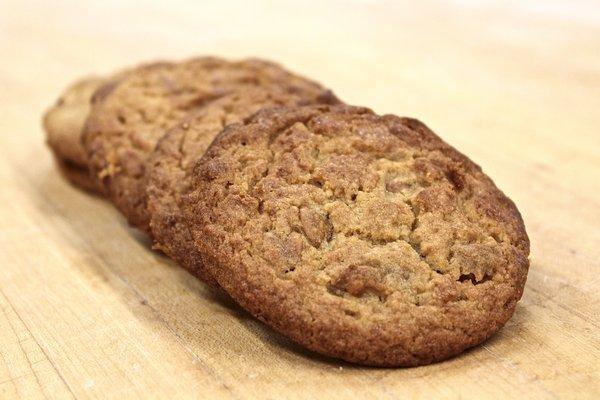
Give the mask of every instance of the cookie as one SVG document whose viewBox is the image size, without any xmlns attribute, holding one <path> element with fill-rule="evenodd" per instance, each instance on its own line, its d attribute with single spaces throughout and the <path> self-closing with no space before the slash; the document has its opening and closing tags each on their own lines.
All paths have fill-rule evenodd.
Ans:
<svg viewBox="0 0 600 400">
<path fill-rule="evenodd" d="M 202 267 L 201 261 L 181 212 L 180 205 L 181 196 L 186 190 L 184 176 L 189 173 L 194 164 L 202 155 L 217 134 L 228 124 L 239 122 L 264 107 L 273 106 L 294 106 L 319 103 L 334 104 L 340 102 L 333 94 L 315 83 L 285 74 L 278 83 L 240 89 L 234 93 L 215 100 L 181 122 L 161 139 L 149 159 L 148 166 L 147 201 L 151 232 L 155 242 L 155 246 L 206 282 L 214 284 L 213 280 Z"/>
<path fill-rule="evenodd" d="M 93 92 L 104 83 L 104 79 L 97 77 L 89 77 L 80 80 L 68 87 L 57 101 L 44 115 L 43 124 L 47 137 L 47 142 L 54 154 L 58 165 L 64 176 L 75 185 L 92 192 L 99 192 L 100 188 L 94 179 L 90 178 L 89 173 L 86 153 L 83 148 L 81 141 L 82 130 L 90 109 L 90 102 Z"/>
<path fill-rule="evenodd" d="M 183 197 L 183 213 L 207 269 L 225 291 L 251 314 L 303 346 L 322 354 L 365 365 L 382 366 L 414 366 L 446 359 L 484 341 L 507 322 L 522 294 L 528 270 L 529 241 L 518 209 L 473 162 L 450 146 L 417 120 L 389 115 L 379 116 L 367 109 L 347 106 L 317 106 L 263 110 L 243 123 L 230 125 L 218 136 L 188 177 L 189 189 Z"/>
<path fill-rule="evenodd" d="M 202 57 L 179 63 L 160 63 L 131 72 L 124 78 L 100 88 L 94 96 L 92 110 L 86 124 L 83 142 L 89 156 L 91 169 L 111 199 L 133 225 L 149 233 L 149 217 L 146 204 L 146 164 L 159 139 L 186 114 L 206 107 L 216 100 L 243 90 L 270 84 L 286 84 L 292 91 L 301 90 L 306 81 L 269 62 L 258 60 L 246 60 L 234 62 L 208 57 Z"/>
</svg>

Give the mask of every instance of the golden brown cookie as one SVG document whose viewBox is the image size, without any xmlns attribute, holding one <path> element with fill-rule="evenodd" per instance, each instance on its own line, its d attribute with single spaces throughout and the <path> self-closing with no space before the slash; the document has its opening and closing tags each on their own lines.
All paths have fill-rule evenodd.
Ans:
<svg viewBox="0 0 600 400">
<path fill-rule="evenodd" d="M 43 124 L 47 137 L 47 142 L 54 154 L 58 164 L 65 177 L 77 186 L 92 192 L 100 192 L 100 188 L 89 175 L 87 156 L 83 148 L 81 141 L 82 130 L 90 109 L 90 101 L 95 90 L 103 84 L 105 79 L 97 77 L 89 77 L 80 80 L 68 87 L 57 101 L 44 115 Z"/>
<path fill-rule="evenodd" d="M 219 135 L 189 175 L 189 193 L 183 197 L 183 214 L 207 269 L 226 292 L 253 315 L 295 341 L 319 353 L 362 364 L 381 366 L 412 366 L 443 360 L 482 342 L 506 324 L 522 294 L 528 270 L 529 241 L 518 209 L 471 160 L 452 148 L 417 120 L 389 115 L 379 116 L 366 109 L 347 106 L 321 106 L 264 110 L 243 123 L 230 125 Z"/>
<path fill-rule="evenodd" d="M 84 136 L 84 145 L 89 156 L 91 169 L 112 201 L 124 214 L 132 225 L 149 232 L 149 218 L 146 201 L 147 160 L 161 137 L 182 118 L 190 112 L 205 108 L 216 100 L 236 93 L 265 85 L 283 84 L 293 90 L 301 90 L 306 81 L 269 62 L 258 60 L 229 61 L 210 57 L 202 57 L 179 63 L 160 63 L 139 68 L 126 76 L 99 89 L 94 97 L 92 110 L 86 124 Z"/>
<path fill-rule="evenodd" d="M 150 225 L 155 245 L 180 264 L 205 281 L 214 285 L 214 281 L 203 269 L 199 255 L 196 249 L 180 209 L 181 194 L 186 191 L 184 177 L 202 155 L 217 134 L 228 124 L 239 122 L 264 107 L 281 105 L 334 104 L 339 102 L 331 92 L 324 90 L 320 85 L 285 73 L 279 82 L 241 89 L 215 100 L 181 122 L 160 140 L 148 163 L 148 183 L 147 188 Z"/>
</svg>

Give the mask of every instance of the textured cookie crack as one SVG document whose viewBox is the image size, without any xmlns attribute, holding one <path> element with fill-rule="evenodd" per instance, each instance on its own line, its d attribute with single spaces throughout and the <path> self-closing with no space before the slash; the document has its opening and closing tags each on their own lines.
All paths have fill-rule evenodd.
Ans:
<svg viewBox="0 0 600 400">
<path fill-rule="evenodd" d="M 289 274 L 297 271 L 296 265 L 288 266 L 289 258 L 298 263 L 307 262 L 299 256 L 307 245 L 324 255 L 324 245 L 354 238 L 362 239 L 372 251 L 385 251 L 386 246 L 407 244 L 419 261 L 425 263 L 434 274 L 427 277 L 428 282 L 435 279 L 435 275 L 451 275 L 459 283 L 482 284 L 491 279 L 493 274 L 488 271 L 470 272 L 466 266 L 452 266 L 455 259 L 453 248 L 458 245 L 486 240 L 481 236 L 460 241 L 456 230 L 447 229 L 449 236 L 443 245 L 449 251 L 440 258 L 427 243 L 423 249 L 423 238 L 416 234 L 420 224 L 419 194 L 428 189 L 436 196 L 425 196 L 424 205 L 440 209 L 439 218 L 451 227 L 455 214 L 466 215 L 463 205 L 471 196 L 464 197 L 466 178 L 439 149 L 422 149 L 383 156 L 364 156 L 365 142 L 344 138 L 346 143 L 319 130 L 322 121 L 317 117 L 310 116 L 289 121 L 270 131 L 266 145 L 268 152 L 267 167 L 256 180 L 251 180 L 250 193 L 257 198 L 257 211 L 273 221 L 262 228 L 262 232 L 273 234 L 279 253 L 287 252 L 286 265 L 280 269 L 282 279 L 290 279 Z M 355 297 L 374 297 L 384 302 L 388 296 L 383 289 L 387 274 L 371 275 L 360 273 L 352 279 L 340 278 L 354 271 L 357 266 L 349 265 L 340 276 L 329 276 L 328 292 L 339 295 L 343 292 Z M 403 146 L 402 139 L 388 130 L 379 134 L 401 139 L 394 145 Z M 230 179 L 224 184 L 227 191 L 236 185 Z M 294 211 L 282 212 L 293 203 Z M 375 163 L 381 163 L 383 167 L 372 170 Z M 361 134 L 360 126 L 352 132 Z M 395 175 L 396 179 L 388 181 L 389 175 Z M 245 167 L 245 162 L 239 164 L 242 171 Z M 314 190 L 305 190 L 308 183 Z M 243 145 L 237 151 L 244 154 Z M 397 291 L 387 285 L 387 291 Z M 354 149 L 362 151 L 353 154 Z"/>
</svg>

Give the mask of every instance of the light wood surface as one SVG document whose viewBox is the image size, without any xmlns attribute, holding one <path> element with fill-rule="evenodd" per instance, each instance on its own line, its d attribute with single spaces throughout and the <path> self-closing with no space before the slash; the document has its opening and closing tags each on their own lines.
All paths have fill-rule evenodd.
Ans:
<svg viewBox="0 0 600 400">
<path fill-rule="evenodd" d="M 600 3 L 592 1 L 500 2 L 329 1 L 301 2 L 155 2 L 29 2 L 0 0 L 0 399 L 75 398 L 197 398 L 274 399 L 315 398 L 600 398 Z M 345 101 L 422 119 L 449 142 L 474 159 L 516 203 L 523 214 L 532 243 L 531 267 L 524 297 L 506 327 L 485 344 L 447 362 L 413 369 L 379 369 L 355 367 L 306 352 L 264 327 L 223 296 L 215 296 L 183 270 L 151 250 L 146 239 L 126 226 L 122 217 L 105 201 L 72 188 L 60 177 L 46 149 L 39 116 L 69 81 L 86 74 L 103 73 L 144 60 L 209 53 L 232 57 L 253 56 L 268 57 L 332 87 Z"/>
</svg>

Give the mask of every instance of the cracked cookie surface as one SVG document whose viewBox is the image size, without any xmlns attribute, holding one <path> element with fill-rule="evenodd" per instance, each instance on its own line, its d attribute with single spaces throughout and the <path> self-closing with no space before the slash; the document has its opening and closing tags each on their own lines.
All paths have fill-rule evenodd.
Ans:
<svg viewBox="0 0 600 400">
<path fill-rule="evenodd" d="M 304 79 L 290 75 L 284 77 L 279 82 L 238 90 L 234 93 L 217 99 L 181 121 L 160 140 L 147 165 L 148 169 L 147 200 L 151 231 L 156 247 L 206 282 L 215 285 L 214 281 L 202 267 L 202 263 L 180 208 L 181 196 L 186 190 L 185 175 L 189 173 L 194 164 L 204 153 L 216 135 L 227 125 L 241 121 L 263 107 L 276 106 L 295 106 L 313 104 L 331 104 L 340 103 L 331 92 L 323 89 L 320 85 Z"/>
<path fill-rule="evenodd" d="M 506 324 L 522 294 L 528 270 L 529 243 L 520 214 L 514 205 L 473 162 L 448 145 L 417 120 L 389 115 L 379 116 L 367 109 L 347 106 L 315 106 L 264 110 L 243 123 L 230 125 L 218 136 L 188 178 L 189 187 L 183 203 L 185 217 L 208 270 L 225 291 L 253 315 L 295 341 L 315 351 L 352 362 L 381 366 L 412 366 L 443 360 L 483 341 Z"/>
<path fill-rule="evenodd" d="M 86 123 L 83 144 L 89 156 L 91 169 L 109 197 L 133 225 L 149 233 L 149 221 L 146 198 L 147 160 L 161 137 L 182 118 L 189 113 L 205 107 L 215 100 L 242 90 L 285 81 L 291 88 L 295 81 L 307 82 L 272 63 L 266 61 L 251 59 L 239 61 L 231 61 L 210 57 L 200 57 L 179 63 L 157 63 L 132 70 L 125 76 L 107 83 L 94 94 L 91 113 Z"/>
</svg>

